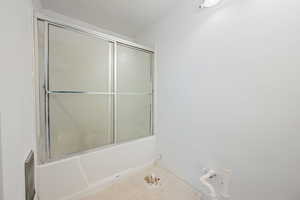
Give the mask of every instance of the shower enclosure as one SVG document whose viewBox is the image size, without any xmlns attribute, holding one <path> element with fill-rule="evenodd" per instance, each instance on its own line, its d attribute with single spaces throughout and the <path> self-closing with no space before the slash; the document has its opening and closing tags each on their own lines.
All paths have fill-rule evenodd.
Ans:
<svg viewBox="0 0 300 200">
<path fill-rule="evenodd" d="M 36 19 L 37 32 L 37 50 L 39 82 L 39 127 L 38 142 L 39 150 L 38 154 L 40 162 L 47 162 L 83 152 L 118 144 L 153 135 L 153 52 L 123 41 L 98 33 L 57 23 L 44 19 Z"/>
</svg>

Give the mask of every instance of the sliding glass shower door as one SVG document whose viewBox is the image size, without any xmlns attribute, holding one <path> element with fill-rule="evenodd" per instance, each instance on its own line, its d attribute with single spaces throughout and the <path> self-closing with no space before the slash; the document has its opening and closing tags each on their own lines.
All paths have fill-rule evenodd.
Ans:
<svg viewBox="0 0 300 200">
<path fill-rule="evenodd" d="M 116 130 L 117 142 L 123 142 L 147 136 L 151 133 L 151 114 L 152 92 L 152 55 L 148 52 L 143 51 L 130 47 L 122 45 L 117 45 L 117 86 L 116 90 L 117 94 L 116 98 L 117 100 L 116 107 L 117 111 Z"/>
<path fill-rule="evenodd" d="M 45 147 L 46 151 L 44 161 L 55 160 L 76 153 L 80 153 L 92 149 L 120 143 L 152 135 L 152 65 L 153 53 L 94 35 L 90 33 L 44 21 L 38 21 L 39 70 L 40 74 L 40 125 Z"/>
<path fill-rule="evenodd" d="M 112 77 L 112 65 L 111 61 L 112 51 L 112 43 L 108 41 L 85 34 L 52 25 L 49 25 L 49 66 L 48 70 L 49 92 L 49 124 L 51 151 L 51 156 L 56 157 L 65 154 L 83 151 L 113 143 L 112 124 L 112 90 L 111 81 Z"/>
</svg>

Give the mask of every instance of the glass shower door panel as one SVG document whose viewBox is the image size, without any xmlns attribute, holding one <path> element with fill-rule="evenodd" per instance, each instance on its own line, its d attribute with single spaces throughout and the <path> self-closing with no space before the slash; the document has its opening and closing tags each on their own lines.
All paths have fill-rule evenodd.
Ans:
<svg viewBox="0 0 300 200">
<path fill-rule="evenodd" d="M 117 50 L 117 92 L 124 93 L 147 93 L 151 92 L 152 88 L 151 73 L 152 57 L 152 53 L 150 53 L 130 47 L 122 45 L 118 45 Z"/>
<path fill-rule="evenodd" d="M 117 86 L 116 90 L 118 94 L 116 98 L 116 134 L 117 142 L 119 143 L 145 137 L 151 135 L 151 124 L 152 88 L 152 53 L 142 50 L 121 44 L 117 44 L 117 67 L 116 71 L 117 76 L 116 78 Z"/>
<path fill-rule="evenodd" d="M 113 143 L 111 120 L 112 119 L 111 112 L 111 97 L 106 95 L 93 95 L 71 94 L 51 94 L 49 100 L 50 108 L 49 112 L 50 116 L 51 149 L 51 156 L 55 158 L 67 154 L 85 151 L 94 148 L 107 145 Z"/>
<path fill-rule="evenodd" d="M 110 90 L 110 62 L 111 50 L 110 52 L 111 42 L 85 34 L 51 25 L 49 27 L 49 86 L 50 90 L 64 90 L 87 91 L 106 92 Z"/>
<path fill-rule="evenodd" d="M 67 154 L 81 152 L 113 143 L 112 125 L 112 95 L 108 93 L 112 92 L 112 76 L 111 67 L 112 61 L 112 43 L 97 37 L 71 29 L 52 25 L 49 25 L 49 53 L 48 80 L 50 93 L 49 96 L 49 118 L 50 152 L 52 160 L 58 158 Z"/>
<path fill-rule="evenodd" d="M 117 120 L 116 122 L 117 126 L 116 130 L 117 134 L 117 142 L 120 143 L 140 138 L 146 137 L 151 135 L 151 95 L 117 95 Z"/>
</svg>

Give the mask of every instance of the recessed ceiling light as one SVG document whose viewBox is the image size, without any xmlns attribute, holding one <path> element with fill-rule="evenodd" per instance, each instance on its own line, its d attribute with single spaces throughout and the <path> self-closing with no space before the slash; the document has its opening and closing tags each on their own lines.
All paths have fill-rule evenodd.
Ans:
<svg viewBox="0 0 300 200">
<path fill-rule="evenodd" d="M 200 8 L 207 8 L 215 6 L 221 2 L 221 0 L 201 0 L 199 7 Z"/>
</svg>

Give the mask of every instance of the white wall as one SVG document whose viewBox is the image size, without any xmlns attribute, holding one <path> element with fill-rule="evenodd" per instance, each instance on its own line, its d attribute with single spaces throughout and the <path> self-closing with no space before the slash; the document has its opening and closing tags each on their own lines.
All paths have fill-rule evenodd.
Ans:
<svg viewBox="0 0 300 200">
<path fill-rule="evenodd" d="M 2 150 L 4 194 L 4 200 L 21 200 L 25 199 L 24 182 L 24 162 L 27 155 L 34 146 L 34 122 L 33 93 L 32 80 L 33 46 L 32 9 L 31 0 L 25 0 L 21 1 L 17 0 L 1 1 L 0 16 L 1 31 L 0 44 L 0 53 L 1 57 L 0 62 L 0 110 L 1 114 Z"/>
<path fill-rule="evenodd" d="M 156 48 L 158 73 L 156 77 L 158 86 L 156 127 L 159 151 L 163 154 L 164 165 L 174 171 L 197 187 L 201 187 L 198 180 L 202 167 L 221 168 L 229 168 L 233 170 L 233 178 L 231 188 L 232 200 L 262 200 L 266 199 L 279 200 L 298 200 L 300 196 L 300 181 L 299 177 L 300 153 L 300 122 L 300 14 L 300 2 L 292 0 L 224 0 L 221 6 L 212 9 L 202 10 L 196 10 L 193 6 L 191 1 L 185 1 L 165 19 L 140 35 L 139 39 L 149 44 L 154 41 Z"/>
<path fill-rule="evenodd" d="M 2 137 L 1 130 L 1 112 L 0 114 L 0 199 L 1 199 L 5 198 L 3 196 L 3 171 L 2 171 L 3 169 L 2 164 L 3 166 L 2 159 L 2 148 L 1 135 Z"/>
</svg>

